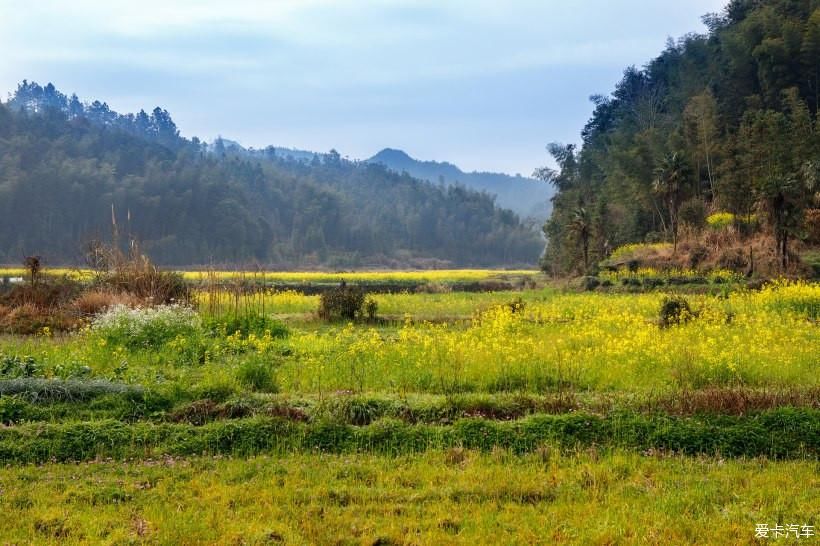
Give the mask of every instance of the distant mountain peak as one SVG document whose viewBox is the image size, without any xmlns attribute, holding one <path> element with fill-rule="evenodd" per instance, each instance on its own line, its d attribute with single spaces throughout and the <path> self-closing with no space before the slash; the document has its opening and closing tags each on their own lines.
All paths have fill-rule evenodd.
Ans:
<svg viewBox="0 0 820 546">
<path fill-rule="evenodd" d="M 401 173 L 405 172 L 414 177 L 436 183 L 442 182 L 448 185 L 460 184 L 478 191 L 482 191 L 495 196 L 498 205 L 511 209 L 523 217 L 533 217 L 542 222 L 548 217 L 551 207 L 550 198 L 553 192 L 547 185 L 529 178 L 501 173 L 485 172 L 465 172 L 452 163 L 420 160 L 413 158 L 403 150 L 391 148 L 384 148 L 366 162 L 384 165 L 388 169 Z"/>
<path fill-rule="evenodd" d="M 388 147 L 383 149 L 371 158 L 371 160 L 383 159 L 400 160 L 408 160 L 412 161 L 414 159 L 403 150 L 391 148 Z"/>
</svg>

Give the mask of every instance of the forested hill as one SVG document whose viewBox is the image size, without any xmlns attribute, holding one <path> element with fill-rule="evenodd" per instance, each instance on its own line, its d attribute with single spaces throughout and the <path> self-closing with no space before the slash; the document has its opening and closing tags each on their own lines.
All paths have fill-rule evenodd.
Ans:
<svg viewBox="0 0 820 546">
<path fill-rule="evenodd" d="M 457 187 L 443 189 L 379 165 L 346 161 L 333 152 L 308 162 L 280 156 L 273 149 L 252 154 L 236 153 L 219 141 L 214 149 L 195 138 L 182 139 L 169 113 L 159 108 L 150 113 L 119 115 L 102 102 L 83 103 L 75 96 L 67 97 L 52 86 L 23 82 L 7 104 L 0 104 L 0 262 L 17 263 L 24 255 L 39 254 L 52 264 L 81 262 L 84 245 L 93 239 L 112 237 L 112 204 L 122 240 L 132 233 L 154 260 L 171 265 L 262 263 L 277 267 L 396 265 L 504 266 L 536 263 L 543 245 L 539 234 L 524 226 L 513 212 L 495 207 L 489 196 Z"/>
<path fill-rule="evenodd" d="M 500 206 L 511 209 L 524 218 L 531 217 L 542 223 L 548 217 L 551 209 L 550 198 L 554 192 L 549 186 L 540 181 L 518 175 L 512 176 L 503 173 L 485 172 L 465 172 L 449 162 L 422 161 L 412 157 L 402 150 L 385 148 L 367 161 L 384 165 L 397 173 L 406 172 L 412 176 L 435 183 L 450 185 L 461 184 L 471 189 L 483 191 L 496 196 L 496 201 Z"/>
<path fill-rule="evenodd" d="M 558 191 L 552 217 L 545 227 L 550 242 L 544 264 L 561 272 L 582 267 L 584 247 L 588 248 L 590 265 L 624 243 L 665 240 L 671 242 L 686 233 L 709 230 L 708 215 L 722 212 L 724 218 L 733 218 L 737 229 L 726 231 L 718 248 L 705 239 L 699 253 L 727 246 L 731 235 L 772 241 L 768 247 L 784 266 L 795 261 L 801 249 L 820 243 L 820 132 L 817 125 L 820 102 L 820 3 L 816 0 L 731 0 L 723 12 L 703 17 L 709 31 L 670 41 L 665 50 L 641 69 L 629 67 L 611 95 L 594 97 L 594 113 L 582 132 L 582 146 L 550 145 L 560 170 L 541 169 L 540 177 L 553 183 Z"/>
</svg>

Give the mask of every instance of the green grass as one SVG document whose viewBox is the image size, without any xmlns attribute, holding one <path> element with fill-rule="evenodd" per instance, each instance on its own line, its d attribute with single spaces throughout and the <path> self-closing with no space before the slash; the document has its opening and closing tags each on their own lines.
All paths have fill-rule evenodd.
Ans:
<svg viewBox="0 0 820 546">
<path fill-rule="evenodd" d="M 455 449 L 401 457 L 365 455 L 303 455 L 238 459 L 204 458 L 170 458 L 139 462 L 25 466 L 0 469 L 1 537 L 12 543 L 65 544 L 483 544 L 558 543 L 581 544 L 752 544 L 756 523 L 820 525 L 820 469 L 816 461 L 771 462 L 765 459 L 739 460 L 641 455 L 629 452 L 602 453 L 594 449 L 565 454 L 548 450 L 519 457 L 501 449 L 488 453 Z"/>
<path fill-rule="evenodd" d="M 126 423 L 112 420 L 50 424 L 22 424 L 0 430 L 0 463 L 35 463 L 103 458 L 156 457 L 166 455 L 189 456 L 199 454 L 252 455 L 263 453 L 292 453 L 318 451 L 333 453 L 380 453 L 397 455 L 447 447 L 464 447 L 486 451 L 500 447 L 524 454 L 549 444 L 564 448 L 595 445 L 628 448 L 640 451 L 650 449 L 694 455 L 763 456 L 774 458 L 817 458 L 820 454 L 820 410 L 781 408 L 749 416 L 673 417 L 662 415 L 615 414 L 603 417 L 590 414 L 534 415 L 515 421 L 495 421 L 481 418 L 459 419 L 451 425 L 408 424 L 397 420 L 380 420 L 365 426 L 323 421 L 305 424 L 278 418 L 257 418 L 217 421 L 200 426 L 185 424 Z"/>
<path fill-rule="evenodd" d="M 711 294 L 685 295 L 693 316 L 678 325 L 660 327 L 658 314 L 664 293 L 564 293 L 549 289 L 489 293 L 379 294 L 381 322 L 325 323 L 315 317 L 317 298 L 289 292 L 254 295 L 236 305 L 228 295 L 196 316 L 175 317 L 175 311 L 126 313 L 111 328 L 93 327 L 69 335 L 0 336 L 0 464 L 0 542 L 18 543 L 299 544 L 559 543 L 744 544 L 753 541 L 755 523 L 818 525 L 818 462 L 820 458 L 820 382 L 818 376 L 820 285 L 779 283 L 756 293 L 728 286 Z"/>
</svg>

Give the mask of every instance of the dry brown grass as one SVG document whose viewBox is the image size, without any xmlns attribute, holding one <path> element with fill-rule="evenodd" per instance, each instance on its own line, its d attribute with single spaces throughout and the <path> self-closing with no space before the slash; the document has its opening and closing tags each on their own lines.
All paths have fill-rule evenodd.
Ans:
<svg viewBox="0 0 820 546">
<path fill-rule="evenodd" d="M 149 258 L 142 253 L 136 241 L 131 241 L 128 254 L 124 253 L 114 245 L 110 246 L 99 242 L 94 242 L 89 245 L 86 258 L 88 265 L 95 271 L 94 285 L 103 291 L 130 294 L 138 298 L 144 303 L 150 305 L 157 305 L 171 303 L 184 303 L 189 301 L 190 295 L 189 287 L 179 273 L 161 270 L 151 262 Z"/>
<path fill-rule="evenodd" d="M 766 390 L 738 387 L 734 388 L 714 388 L 698 390 L 683 390 L 673 395 L 647 401 L 640 409 L 646 411 L 660 410 L 674 415 L 691 415 L 707 413 L 729 415 L 743 415 L 748 413 L 790 406 L 820 408 L 820 388 L 777 390 Z"/>
<path fill-rule="evenodd" d="M 79 295 L 72 303 L 72 305 L 79 315 L 84 317 L 88 317 L 96 315 L 116 305 L 124 305 L 130 307 L 137 307 L 144 304 L 144 301 L 132 294 L 125 292 L 120 293 L 102 290 L 89 290 Z"/>
<path fill-rule="evenodd" d="M 762 232 L 746 237 L 736 228 L 730 226 L 721 230 L 708 229 L 696 230 L 689 227 L 682 228 L 676 252 L 671 248 L 647 248 L 636 253 L 633 258 L 643 267 L 649 267 L 660 270 L 679 269 L 696 269 L 704 272 L 719 269 L 729 269 L 746 274 L 769 278 L 784 275 L 805 275 L 810 272 L 796 258 L 803 248 L 801 241 L 791 241 L 790 246 L 790 264 L 787 270 L 783 271 L 775 249 L 774 237 L 770 234 Z"/>
<path fill-rule="evenodd" d="M 46 328 L 52 331 L 66 331 L 74 329 L 80 326 L 81 322 L 78 317 L 61 308 L 47 308 L 28 303 L 15 306 L 0 306 L 0 331 L 7 333 L 25 335 L 40 333 Z"/>
</svg>

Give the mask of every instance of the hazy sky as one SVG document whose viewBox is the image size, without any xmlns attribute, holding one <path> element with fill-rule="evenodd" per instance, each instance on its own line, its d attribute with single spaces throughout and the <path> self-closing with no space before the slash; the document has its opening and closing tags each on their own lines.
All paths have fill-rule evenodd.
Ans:
<svg viewBox="0 0 820 546">
<path fill-rule="evenodd" d="M 101 99 L 121 113 L 160 106 L 168 108 L 184 135 L 212 140 L 218 134 L 258 148 L 269 144 L 320 151 L 335 148 L 352 158 L 367 158 L 384 147 L 402 148 L 418 158 L 452 161 L 466 170 L 495 170 L 526 174 L 547 161 L 545 146 L 550 141 L 574 142 L 591 111 L 588 95 L 610 92 L 627 65 L 642 65 L 661 51 L 667 38 L 704 29 L 699 16 L 720 10 L 725 0 L 367 0 L 134 0 L 128 1 L 0 0 L 0 93 L 5 97 L 23 78 L 44 84 L 50 81 L 66 94 L 76 92 L 82 100 Z"/>
</svg>

